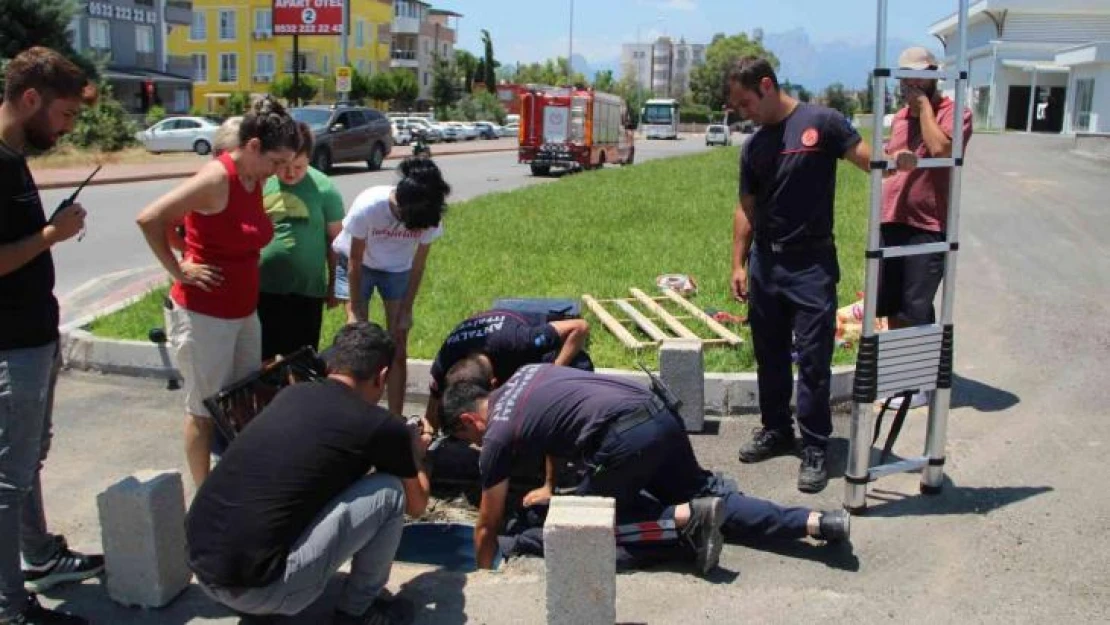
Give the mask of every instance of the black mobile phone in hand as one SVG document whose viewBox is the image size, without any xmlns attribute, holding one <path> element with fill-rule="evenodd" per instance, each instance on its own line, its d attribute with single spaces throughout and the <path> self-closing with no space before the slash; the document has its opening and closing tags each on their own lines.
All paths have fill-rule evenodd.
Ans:
<svg viewBox="0 0 1110 625">
<path fill-rule="evenodd" d="M 75 203 L 78 196 L 83 189 L 101 169 L 103 165 L 98 165 L 92 172 L 69 197 L 62 201 L 49 218 L 48 223 L 53 221 L 61 211 Z"/>
</svg>

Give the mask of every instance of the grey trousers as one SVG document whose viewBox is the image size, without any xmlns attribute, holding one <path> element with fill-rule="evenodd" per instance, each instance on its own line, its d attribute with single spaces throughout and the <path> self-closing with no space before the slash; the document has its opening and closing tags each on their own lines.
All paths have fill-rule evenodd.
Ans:
<svg viewBox="0 0 1110 625">
<path fill-rule="evenodd" d="M 392 564 L 400 541 L 404 522 L 405 496 L 400 480 L 392 475 L 377 473 L 362 478 L 354 483 L 328 504 L 293 545 L 287 558 L 286 569 L 282 578 L 265 587 L 239 589 L 200 585 L 212 598 L 238 612 L 257 615 L 295 615 L 306 609 L 324 592 L 330 578 L 345 561 L 351 559 L 351 571 L 337 608 L 351 615 L 363 615 L 388 581 Z"/>
<path fill-rule="evenodd" d="M 56 341 L 42 347 L 0 351 L 0 621 L 14 616 L 27 604 L 20 556 L 32 563 L 45 563 L 57 553 L 58 540 L 47 532 L 43 503 L 40 472 L 50 447 L 54 390 L 60 365 L 60 360 Z"/>
</svg>

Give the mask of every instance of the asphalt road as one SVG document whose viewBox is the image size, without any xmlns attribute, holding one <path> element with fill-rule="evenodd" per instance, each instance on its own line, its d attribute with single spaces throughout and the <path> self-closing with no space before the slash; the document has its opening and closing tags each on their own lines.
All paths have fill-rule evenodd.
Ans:
<svg viewBox="0 0 1110 625">
<path fill-rule="evenodd" d="M 110 273 L 156 263 L 133 220 L 141 209 L 181 181 L 179 179 L 148 182 L 87 187 L 79 198 L 89 213 L 87 237 L 80 243 L 72 242 L 57 247 L 54 251 L 57 274 L 57 294 L 63 296 L 88 281 Z M 509 190 L 528 185 L 555 182 L 558 178 L 533 178 L 527 166 L 518 165 L 513 151 L 487 154 L 446 156 L 437 160 L 453 190 L 451 201 L 462 201 L 485 193 Z M 370 186 L 392 183 L 396 178 L 395 168 L 400 161 L 387 161 L 383 171 L 368 173 L 363 165 L 337 165 L 333 177 L 348 206 L 361 191 Z M 676 141 L 637 141 L 637 162 L 705 150 L 704 142 L 697 137 Z M 45 206 L 55 206 L 71 193 L 70 189 L 43 191 L 42 198 Z"/>
<path fill-rule="evenodd" d="M 975 136 L 967 159 L 956 309 L 956 376 L 948 437 L 945 491 L 938 497 L 919 497 L 917 475 L 896 475 L 871 485 L 868 515 L 854 518 L 852 548 L 832 549 L 806 542 L 725 547 L 719 573 L 706 582 L 673 569 L 624 575 L 618 578 L 618 621 L 624 623 L 1040 623 L 1110 623 L 1110 551 L 1106 546 L 1110 475 L 1110 408 L 1101 395 L 1109 387 L 1110 319 L 1105 312 L 1110 289 L 1110 223 L 1104 212 L 1110 192 L 1110 164 L 1074 157 L 1063 138 L 1018 135 Z M 58 388 L 54 446 L 44 476 L 50 521 L 79 547 L 95 549 L 99 543 L 94 494 L 135 470 L 183 466 L 180 444 L 181 395 L 153 381 L 66 373 Z M 457 575 L 397 564 L 390 588 L 403 591 L 420 605 L 419 623 L 543 623 L 543 564 L 534 561 L 513 565 L 506 573 Z M 735 448 L 756 422 L 754 417 L 723 419 L 718 431 L 693 438 L 702 465 L 734 476 L 747 492 L 793 505 L 834 508 L 841 502 L 848 419 L 839 413 L 830 453 L 833 479 L 824 493 L 806 497 L 794 488 L 798 460 L 784 457 L 751 467 L 736 462 Z M 193 587 L 168 609 L 157 612 L 130 611 L 111 604 L 95 581 L 49 593 L 48 599 L 107 623 L 166 624 L 237 622 Z M 895 453 L 904 457 L 921 453 L 925 414 L 919 410 L 910 417 Z M 319 623 L 335 599 L 335 585 L 309 616 L 288 623 Z"/>
</svg>

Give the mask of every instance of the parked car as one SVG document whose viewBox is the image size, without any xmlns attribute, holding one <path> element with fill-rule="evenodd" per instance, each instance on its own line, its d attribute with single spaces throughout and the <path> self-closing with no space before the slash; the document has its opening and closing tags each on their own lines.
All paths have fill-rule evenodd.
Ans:
<svg viewBox="0 0 1110 625">
<path fill-rule="evenodd" d="M 751 134 L 755 132 L 756 128 L 755 123 L 751 120 L 742 120 L 734 125 L 738 132 L 745 134 Z"/>
<path fill-rule="evenodd" d="M 480 138 L 488 140 L 496 139 L 501 136 L 501 127 L 495 123 L 483 121 L 473 123 L 476 128 L 477 128 Z"/>
<path fill-rule="evenodd" d="M 464 140 L 463 134 L 460 128 L 453 125 L 449 122 L 443 122 L 435 124 L 435 128 L 440 132 L 444 141 L 449 142 Z"/>
<path fill-rule="evenodd" d="M 392 126 L 384 114 L 371 108 L 345 105 L 313 105 L 292 109 L 291 114 L 295 120 L 306 123 L 312 130 L 315 138 L 315 145 L 311 160 L 313 167 L 327 174 L 335 163 L 364 160 L 371 171 L 378 170 L 393 148 Z"/>
<path fill-rule="evenodd" d="M 731 145 L 731 140 L 729 127 L 721 124 L 714 124 L 707 127 L 705 138 L 706 146 L 717 145 L 727 146 Z"/>
<path fill-rule="evenodd" d="M 501 127 L 500 132 L 501 137 L 515 137 L 519 136 L 519 127 L 517 123 L 512 123 L 505 126 Z"/>
<path fill-rule="evenodd" d="M 407 126 L 398 126 L 395 122 L 391 124 L 391 128 L 394 145 L 408 145 L 412 140 L 412 134 L 410 130 Z"/>
<path fill-rule="evenodd" d="M 418 128 L 423 130 L 425 135 L 425 141 L 431 143 L 437 142 L 443 139 L 442 134 L 439 129 L 426 119 L 415 117 L 394 117 L 393 122 L 398 128 L 407 130 L 411 135 L 414 129 Z"/>
<path fill-rule="evenodd" d="M 467 122 L 455 122 L 462 131 L 464 140 L 477 140 L 480 136 L 480 132 L 474 124 Z"/>
<path fill-rule="evenodd" d="M 203 117 L 171 117 L 160 121 L 143 131 L 136 133 L 136 138 L 151 153 L 193 151 L 203 156 L 211 153 L 215 135 L 219 125 L 211 120 Z"/>
</svg>

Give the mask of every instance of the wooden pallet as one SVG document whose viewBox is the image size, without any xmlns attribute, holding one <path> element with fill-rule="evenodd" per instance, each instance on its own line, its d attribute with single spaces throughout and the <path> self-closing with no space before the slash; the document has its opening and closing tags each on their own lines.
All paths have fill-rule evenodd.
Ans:
<svg viewBox="0 0 1110 625">
<path fill-rule="evenodd" d="M 630 288 L 631 298 L 605 299 L 599 300 L 588 294 L 581 296 L 588 309 L 600 319 L 604 326 L 618 338 L 626 347 L 635 350 L 658 346 L 662 341 L 671 338 L 701 339 L 703 346 L 736 347 L 744 341 L 737 335 L 676 292 L 669 289 L 664 290 L 662 296 L 652 298 L 638 288 Z M 604 305 L 611 304 L 625 314 L 628 321 L 649 337 L 650 341 L 641 341 L 615 316 Z M 715 333 L 715 337 L 703 338 L 682 323 L 690 319 L 701 321 Z M 678 316 L 672 314 L 661 305 L 661 301 L 670 301 L 690 314 Z M 634 305 L 638 304 L 654 316 L 654 320 Z M 661 321 L 673 334 L 669 334 L 660 327 L 657 321 Z"/>
</svg>

